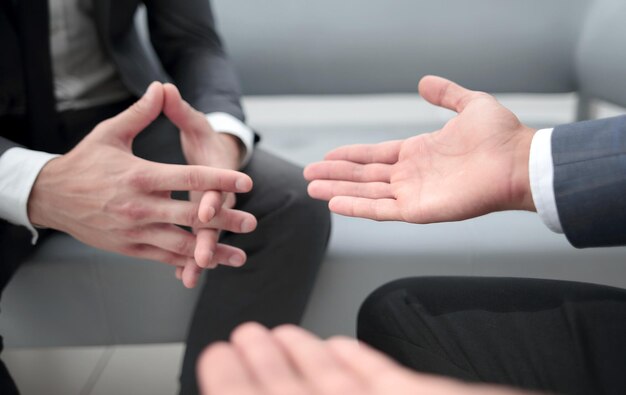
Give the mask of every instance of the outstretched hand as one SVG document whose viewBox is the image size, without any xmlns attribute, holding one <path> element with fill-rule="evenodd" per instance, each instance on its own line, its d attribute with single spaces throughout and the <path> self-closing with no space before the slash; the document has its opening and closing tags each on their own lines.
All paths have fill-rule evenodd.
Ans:
<svg viewBox="0 0 626 395">
<path fill-rule="evenodd" d="M 503 106 L 491 95 L 466 89 L 448 80 L 429 75 L 420 81 L 419 92 L 429 103 L 455 111 L 459 114 L 444 125 L 441 130 L 416 136 L 402 141 L 392 141 L 371 145 L 353 145 L 338 148 L 327 154 L 324 161 L 308 165 L 303 173 L 310 182 L 308 190 L 312 197 L 329 201 L 330 210 L 343 215 L 382 220 L 395 220 L 416 223 L 427 223 L 462 220 L 496 211 L 512 209 L 534 210 L 528 175 L 528 158 L 534 130 L 523 125 L 514 114 Z"/>
<path fill-rule="evenodd" d="M 466 384 L 455 380 L 417 373 L 400 366 L 385 356 L 365 345 L 359 345 L 353 340 L 341 337 L 323 341 L 303 329 L 293 326 L 282 326 L 270 331 L 258 324 L 246 323 L 234 331 L 230 343 L 215 343 L 207 348 L 199 361 L 197 374 L 202 394 L 219 395 L 244 394 L 249 395 L 328 395 L 339 394 L 362 395 L 414 395 L 418 394 L 445 395 L 531 395 L 528 393 L 497 386 Z"/>
<path fill-rule="evenodd" d="M 170 199 L 171 191 L 201 191 L 248 192 L 252 187 L 252 181 L 247 175 L 231 170 L 196 166 L 163 164 L 147 161 L 134 156 L 131 149 L 133 139 L 162 112 L 164 101 L 163 84 L 153 83 L 143 97 L 127 110 L 112 118 L 102 122 L 70 152 L 47 163 L 40 172 L 29 197 L 28 207 L 29 219 L 33 224 L 62 231 L 89 245 L 127 255 L 163 262 L 179 267 L 195 264 L 194 253 L 197 237 L 176 225 L 198 228 L 209 227 L 238 232 L 250 231 L 248 222 L 255 221 L 251 214 L 225 210 L 220 211 L 204 222 L 198 219 L 199 204 Z M 183 278 L 184 285 L 195 286 L 196 277 Z M 227 264 L 229 256 L 216 257 Z"/>
</svg>

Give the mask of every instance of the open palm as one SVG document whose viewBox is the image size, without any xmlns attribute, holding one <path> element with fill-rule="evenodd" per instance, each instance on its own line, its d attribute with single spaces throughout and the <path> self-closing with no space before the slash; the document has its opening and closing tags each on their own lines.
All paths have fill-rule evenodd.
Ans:
<svg viewBox="0 0 626 395">
<path fill-rule="evenodd" d="M 339 214 L 382 220 L 398 220 L 416 223 L 425 223 L 461 220 L 504 209 L 533 209 L 528 180 L 528 158 L 533 130 L 521 124 L 517 117 L 488 94 L 468 90 L 443 78 L 430 76 L 423 78 L 419 85 L 420 94 L 431 103 L 456 111 L 458 115 L 447 123 L 441 130 L 400 141 L 392 141 L 371 145 L 356 145 L 341 147 L 327 154 L 324 161 L 308 165 L 304 176 L 310 181 L 309 194 L 315 198 L 329 200 L 330 209 Z"/>
</svg>

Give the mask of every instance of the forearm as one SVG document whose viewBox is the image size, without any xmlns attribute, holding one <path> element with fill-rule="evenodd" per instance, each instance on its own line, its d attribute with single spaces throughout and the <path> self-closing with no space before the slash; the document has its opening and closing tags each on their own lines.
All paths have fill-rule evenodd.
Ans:
<svg viewBox="0 0 626 395">
<path fill-rule="evenodd" d="M 183 97 L 196 109 L 204 113 L 225 112 L 244 122 L 244 114 L 240 103 L 241 91 L 234 69 L 227 57 L 216 29 L 212 11 L 209 2 L 204 0 L 197 0 L 182 2 L 174 2 L 170 0 L 151 0 L 146 2 L 151 40 L 161 63 L 181 92 Z"/>
</svg>

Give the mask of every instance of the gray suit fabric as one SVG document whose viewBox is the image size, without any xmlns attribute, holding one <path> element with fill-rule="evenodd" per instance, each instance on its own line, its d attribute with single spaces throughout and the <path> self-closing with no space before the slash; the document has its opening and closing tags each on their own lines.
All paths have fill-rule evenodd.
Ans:
<svg viewBox="0 0 626 395">
<path fill-rule="evenodd" d="M 626 115 L 612 118 L 562 125 L 555 128 L 552 138 L 552 151 L 554 166 L 554 187 L 558 213 L 564 232 L 571 244 L 577 247 L 590 247 L 626 245 Z"/>
<path fill-rule="evenodd" d="M 95 19 L 100 38 L 117 67 L 123 81 L 135 95 L 140 96 L 152 81 L 174 81 L 184 98 L 201 112 L 226 112 L 243 121 L 244 115 L 240 103 L 240 88 L 236 75 L 228 60 L 217 32 L 209 2 L 204 0 L 179 1 L 174 5 L 170 0 L 148 0 L 144 2 L 148 13 L 151 42 L 158 57 L 158 62 L 149 52 L 141 40 L 135 24 L 134 16 L 141 1 L 137 0 L 118 1 L 106 0 L 94 0 Z M 2 70 L 6 69 L 12 71 L 0 76 L 2 86 L 16 79 L 15 74 L 20 68 L 17 64 L 18 56 L 3 59 Z M 2 136 L 4 132 L 0 130 L 0 155 L 9 148 L 20 145 Z M 15 45 L 7 36 L 3 36 L 0 48 L 7 51 Z"/>
</svg>

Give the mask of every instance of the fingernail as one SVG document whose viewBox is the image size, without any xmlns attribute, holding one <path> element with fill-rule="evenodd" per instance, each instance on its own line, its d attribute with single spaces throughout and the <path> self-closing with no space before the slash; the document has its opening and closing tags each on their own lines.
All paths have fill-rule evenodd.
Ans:
<svg viewBox="0 0 626 395">
<path fill-rule="evenodd" d="M 210 267 L 211 263 L 212 263 L 213 257 L 214 256 L 213 252 L 208 252 L 207 255 L 206 260 L 207 264 L 204 266 L 202 267 L 206 268 Z"/>
<path fill-rule="evenodd" d="M 248 183 L 246 179 L 238 179 L 235 184 L 236 189 L 239 191 L 247 191 L 248 187 Z"/>
<path fill-rule="evenodd" d="M 211 207 L 209 207 L 209 208 L 207 211 L 206 220 L 202 221 L 202 222 L 206 223 L 208 222 L 215 216 L 216 212 L 215 208 Z"/>
<path fill-rule="evenodd" d="M 244 261 L 243 257 L 242 257 L 239 255 L 234 255 L 230 257 L 228 261 L 230 265 L 235 266 L 239 266 L 243 265 Z"/>
<path fill-rule="evenodd" d="M 251 219 L 244 219 L 241 224 L 241 229 L 242 233 L 246 233 L 250 232 L 255 229 L 255 224 L 253 220 Z"/>
</svg>

